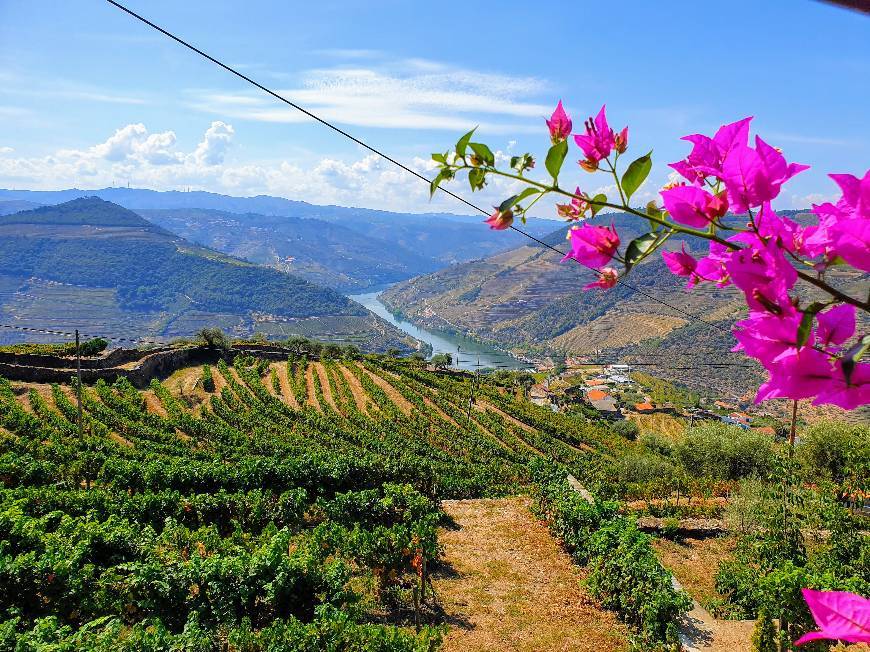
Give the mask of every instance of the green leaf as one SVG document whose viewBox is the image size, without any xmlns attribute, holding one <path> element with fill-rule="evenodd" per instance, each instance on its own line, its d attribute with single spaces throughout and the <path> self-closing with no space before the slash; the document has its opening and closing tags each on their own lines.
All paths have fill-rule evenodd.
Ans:
<svg viewBox="0 0 870 652">
<path fill-rule="evenodd" d="M 652 165 L 651 155 L 652 151 L 636 159 L 629 165 L 622 177 L 621 185 L 627 201 L 646 179 L 651 169 Z"/>
<path fill-rule="evenodd" d="M 603 194 L 599 193 L 593 197 L 590 203 L 591 216 L 595 216 L 604 206 L 599 203 L 607 201 L 607 196 Z"/>
<path fill-rule="evenodd" d="M 473 134 L 477 127 L 475 127 L 464 135 L 457 141 L 456 148 L 456 154 L 460 157 L 464 157 L 465 155 L 468 144 Z"/>
<path fill-rule="evenodd" d="M 804 311 L 797 333 L 797 344 L 798 348 L 802 347 L 807 343 L 815 317 L 815 313 Z"/>
<path fill-rule="evenodd" d="M 484 170 L 480 168 L 473 168 L 469 171 L 468 178 L 472 191 L 479 190 L 483 188 L 485 184 L 485 179 L 486 175 Z"/>
<path fill-rule="evenodd" d="M 870 333 L 862 337 L 856 344 L 846 351 L 842 359 L 842 367 L 847 384 L 851 384 L 851 378 L 857 364 L 868 350 L 870 350 Z"/>
<path fill-rule="evenodd" d="M 450 178 L 450 173 L 447 169 L 442 169 L 439 173 L 430 183 L 430 199 L 434 195 L 443 180 Z"/>
<path fill-rule="evenodd" d="M 655 249 L 657 243 L 659 239 L 659 234 L 651 232 L 641 235 L 630 242 L 626 249 L 625 260 L 626 273 L 638 262 Z"/>
<path fill-rule="evenodd" d="M 435 161 L 443 164 L 446 163 L 446 157 L 444 154 L 438 153 L 432 153 L 431 158 Z"/>
<path fill-rule="evenodd" d="M 552 146 L 547 153 L 545 161 L 545 166 L 555 182 L 557 182 L 560 171 L 568 151 L 568 146 L 567 141 L 562 141 Z"/>
<path fill-rule="evenodd" d="M 510 209 L 517 203 L 519 195 L 513 195 L 507 199 L 502 202 L 501 203 L 498 208 L 499 212 L 504 212 Z"/>
<path fill-rule="evenodd" d="M 483 162 L 486 166 L 494 166 L 495 162 L 494 155 L 488 146 L 482 143 L 477 143 L 471 142 L 467 144 Z"/>
<path fill-rule="evenodd" d="M 542 192 L 534 188 L 527 188 L 521 192 L 517 197 L 517 204 L 527 198 L 541 193 Z"/>
</svg>

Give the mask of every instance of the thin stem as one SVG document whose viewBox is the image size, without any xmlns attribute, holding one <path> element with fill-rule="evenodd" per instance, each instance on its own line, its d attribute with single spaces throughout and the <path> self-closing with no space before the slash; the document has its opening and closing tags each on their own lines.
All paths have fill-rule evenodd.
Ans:
<svg viewBox="0 0 870 652">
<path fill-rule="evenodd" d="M 525 182 L 547 191 L 557 193 L 567 197 L 581 199 L 592 205 L 612 208 L 632 214 L 669 228 L 675 231 L 715 241 L 733 250 L 739 250 L 741 247 L 734 243 L 710 234 L 705 231 L 698 230 L 671 223 L 643 212 L 639 211 L 624 204 L 620 205 L 604 201 L 596 201 L 591 198 L 578 197 L 573 193 L 564 190 L 556 186 L 551 186 L 493 168 L 489 172 L 503 177 Z"/>
<path fill-rule="evenodd" d="M 607 163 L 614 178 L 616 186 L 621 198 L 623 205 L 627 204 L 627 202 L 623 191 L 621 187 L 621 183 L 616 172 L 615 166 L 610 162 L 609 158 L 604 159 Z"/>
<path fill-rule="evenodd" d="M 802 271 L 797 270 L 798 277 L 823 290 L 841 302 L 850 304 L 867 312 L 870 312 L 870 301 L 863 302 L 848 295 L 836 289 L 812 275 Z"/>
</svg>

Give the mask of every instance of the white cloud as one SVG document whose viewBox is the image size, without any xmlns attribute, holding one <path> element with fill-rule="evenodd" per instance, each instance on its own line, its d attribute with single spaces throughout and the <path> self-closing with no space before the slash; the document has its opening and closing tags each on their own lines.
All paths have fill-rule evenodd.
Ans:
<svg viewBox="0 0 870 652">
<path fill-rule="evenodd" d="M 517 77 L 450 68 L 438 62 L 410 59 L 371 67 L 339 67 L 302 72 L 299 85 L 277 90 L 279 94 L 330 121 L 367 127 L 462 130 L 480 124 L 489 131 L 498 133 L 531 131 L 539 128 L 538 122 L 552 107 L 527 100 L 548 88 L 545 81 L 531 77 Z M 230 118 L 268 122 L 298 123 L 310 120 L 304 114 L 256 92 L 232 94 L 191 89 L 189 105 L 193 108 Z"/>
<path fill-rule="evenodd" d="M 63 149 L 44 157 L 17 157 L 6 155 L 0 157 L 0 187 L 28 187 L 34 189 L 57 189 L 74 187 L 95 189 L 119 183 L 160 190 L 191 188 L 244 196 L 267 194 L 323 204 L 335 204 L 414 212 L 444 211 L 468 214 L 471 209 L 440 192 L 430 202 L 428 185 L 372 153 L 350 160 L 325 157 L 304 166 L 288 161 L 267 164 L 259 162 L 232 163 L 227 161 L 226 154 L 236 135 L 235 127 L 216 120 L 208 127 L 199 143 L 191 151 L 181 151 L 173 131 L 151 132 L 141 123 L 129 124 L 118 129 L 102 143 L 80 149 Z M 521 189 L 520 182 L 496 178 L 491 181 L 485 190 L 472 196 L 464 179 L 455 181 L 449 188 L 486 209 Z M 423 176 L 434 177 L 435 164 L 429 159 L 415 158 L 404 162 Z M 500 161 L 506 156 L 498 151 Z"/>
<path fill-rule="evenodd" d="M 6 146 L 2 146 L 4 147 L 0 147 L 0 155 L 2 155 L 12 153 L 15 151 L 14 148 Z"/>
<path fill-rule="evenodd" d="M 214 166 L 223 163 L 225 154 L 230 145 L 234 130 L 232 126 L 221 121 L 214 121 L 205 133 L 202 141 L 198 145 L 192 156 L 198 165 Z"/>
</svg>

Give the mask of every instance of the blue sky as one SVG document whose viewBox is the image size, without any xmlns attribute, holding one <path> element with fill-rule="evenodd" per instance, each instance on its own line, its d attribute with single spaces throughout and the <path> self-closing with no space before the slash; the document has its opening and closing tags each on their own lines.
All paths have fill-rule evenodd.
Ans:
<svg viewBox="0 0 870 652">
<path fill-rule="evenodd" d="M 612 126 L 629 125 L 632 151 L 639 155 L 653 148 L 655 168 L 641 198 L 651 198 L 669 174 L 665 165 L 688 151 L 680 135 L 712 132 L 721 123 L 754 114 L 754 129 L 793 160 L 813 166 L 785 186 L 780 207 L 801 207 L 835 193 L 826 172 L 863 173 L 870 165 L 870 83 L 870 17 L 809 0 L 695 2 L 439 2 L 286 2 L 255 0 L 249 2 L 130 0 L 129 6 L 425 173 L 430 152 L 446 150 L 467 127 L 480 124 L 480 137 L 505 155 L 528 150 L 541 154 L 548 144 L 543 119 L 561 97 L 578 125 L 606 101 Z M 99 0 L 0 0 L 0 187 L 52 189 L 130 184 L 157 189 L 196 188 L 239 195 L 270 194 L 311 201 L 421 212 L 434 209 L 467 212 L 445 197 L 430 204 L 423 184 L 371 157 L 357 146 L 305 119 Z M 577 181 L 584 190 L 607 189 L 607 179 L 572 168 L 563 183 Z M 497 184 L 475 201 L 490 204 L 511 188 Z"/>
</svg>

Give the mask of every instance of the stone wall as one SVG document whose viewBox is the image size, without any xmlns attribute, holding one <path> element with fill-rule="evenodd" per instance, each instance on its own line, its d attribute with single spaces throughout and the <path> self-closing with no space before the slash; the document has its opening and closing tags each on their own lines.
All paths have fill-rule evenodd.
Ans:
<svg viewBox="0 0 870 652">
<path fill-rule="evenodd" d="M 180 368 L 201 364 L 215 364 L 221 357 L 229 364 L 237 354 L 245 354 L 274 361 L 285 361 L 288 356 L 288 350 L 266 345 L 240 345 L 224 352 L 201 346 L 181 348 L 165 348 L 149 350 L 125 349 L 115 349 L 109 355 L 92 359 L 82 359 L 82 382 L 90 385 L 101 379 L 111 383 L 120 377 L 127 377 L 136 388 L 147 388 L 152 378 L 164 379 Z M 39 383 L 68 383 L 76 374 L 75 359 L 58 356 L 19 354 L 8 354 L 0 358 L 0 376 L 15 381 Z"/>
</svg>

